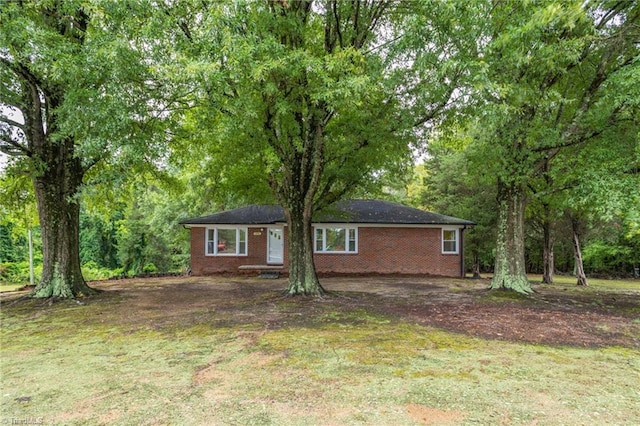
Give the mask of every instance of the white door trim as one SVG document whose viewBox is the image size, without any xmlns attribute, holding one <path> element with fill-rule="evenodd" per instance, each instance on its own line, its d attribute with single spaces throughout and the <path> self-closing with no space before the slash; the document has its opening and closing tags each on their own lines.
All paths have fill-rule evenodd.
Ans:
<svg viewBox="0 0 640 426">
<path fill-rule="evenodd" d="M 283 264 L 284 246 L 284 232 L 282 227 L 269 227 L 267 230 L 267 264 Z"/>
</svg>

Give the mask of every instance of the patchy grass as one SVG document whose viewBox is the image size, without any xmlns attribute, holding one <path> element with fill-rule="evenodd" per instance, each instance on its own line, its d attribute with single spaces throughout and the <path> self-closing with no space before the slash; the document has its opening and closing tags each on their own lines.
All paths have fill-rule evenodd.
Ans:
<svg viewBox="0 0 640 426">
<path fill-rule="evenodd" d="M 279 297 L 278 284 L 247 281 L 229 283 L 219 279 L 204 282 L 192 280 L 182 284 L 168 285 L 166 281 L 139 281 L 108 290 L 98 296 L 81 302 L 46 303 L 41 301 L 3 302 L 1 335 L 2 387 L 0 422 L 11 424 L 27 418 L 45 424 L 201 425 L 208 424 L 232 425 L 483 424 L 640 424 L 640 350 L 636 347 L 605 347 L 596 349 L 502 341 L 449 332 L 381 311 L 370 304 L 377 300 L 364 293 L 342 292 L 329 299 L 299 300 Z M 391 294 L 384 299 L 399 303 Z"/>
<path fill-rule="evenodd" d="M 12 292 L 18 290 L 23 287 L 24 287 L 24 284 L 18 284 L 4 283 L 0 283 L 0 293 L 5 292 Z"/>
<path fill-rule="evenodd" d="M 585 288 L 602 289 L 635 290 L 640 290 L 640 279 L 612 279 L 592 278 L 588 277 L 588 286 Z M 578 287 L 576 284 L 577 280 L 575 277 L 567 275 L 554 275 L 554 282 L 553 286 Z M 529 275 L 530 282 L 541 283 L 542 281 L 542 275 Z"/>
</svg>

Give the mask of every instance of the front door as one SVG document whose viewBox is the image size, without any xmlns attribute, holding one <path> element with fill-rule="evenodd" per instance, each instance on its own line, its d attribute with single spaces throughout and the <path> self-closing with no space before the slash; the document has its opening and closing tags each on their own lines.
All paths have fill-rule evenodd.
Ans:
<svg viewBox="0 0 640 426">
<path fill-rule="evenodd" d="M 283 264 L 283 251 L 284 247 L 283 234 L 283 228 L 269 228 L 268 233 L 267 263 L 272 264 Z"/>
</svg>

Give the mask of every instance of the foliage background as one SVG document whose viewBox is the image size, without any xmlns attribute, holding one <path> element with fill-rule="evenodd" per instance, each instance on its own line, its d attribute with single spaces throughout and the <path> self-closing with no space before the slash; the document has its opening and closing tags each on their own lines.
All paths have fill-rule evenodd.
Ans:
<svg viewBox="0 0 640 426">
<path fill-rule="evenodd" d="M 65 56 L 69 68 L 86 80 L 110 75 L 114 93 L 130 93 L 138 109 L 131 111 L 124 97 L 80 111 L 61 111 L 76 118 L 64 123 L 74 134 L 87 136 L 81 154 L 104 155 L 105 159 L 87 174 L 82 191 L 80 255 L 87 280 L 155 273 L 182 273 L 188 271 L 189 233 L 178 224 L 181 220 L 251 203 L 275 202 L 265 175 L 278 168 L 273 158 L 253 150 L 248 124 L 259 120 L 254 111 L 262 99 L 253 83 L 290 69 L 269 53 L 273 40 L 242 37 L 257 11 L 241 1 L 231 8 L 215 2 L 204 12 L 200 2 L 180 1 L 164 9 L 147 8 L 144 4 L 91 3 L 109 30 L 130 38 L 128 46 L 117 40 L 96 38 L 95 64 L 73 63 L 73 56 Z M 557 79 L 566 86 L 551 85 L 542 100 L 536 86 L 549 72 L 566 66 L 569 73 L 583 46 L 596 41 L 578 2 L 545 1 L 523 4 L 522 22 L 478 19 L 488 15 L 490 2 L 422 1 L 390 15 L 373 54 L 365 57 L 347 49 L 323 65 L 313 58 L 287 57 L 300 69 L 312 69 L 317 96 L 335 96 L 329 100 L 347 111 L 331 125 L 331 158 L 349 157 L 327 167 L 328 175 L 362 175 L 361 162 L 340 139 L 345 135 L 367 135 L 374 149 L 360 154 L 368 165 L 359 186 L 346 191 L 352 197 L 387 199 L 475 221 L 478 225 L 466 233 L 467 270 L 476 259 L 482 273 L 491 273 L 495 261 L 496 176 L 512 175 L 503 155 L 510 139 L 499 140 L 494 130 L 507 122 L 514 139 L 519 126 L 526 130 L 526 142 L 537 149 L 555 141 L 557 130 L 547 122 L 555 109 L 582 88 L 573 77 Z M 558 151 L 546 176 L 528 169 L 517 175 L 527 186 L 525 254 L 528 273 L 541 273 L 543 206 L 551 206 L 557 273 L 573 273 L 570 217 L 580 217 L 585 267 L 589 275 L 632 276 L 640 264 L 640 92 L 640 71 L 637 44 L 628 48 L 637 57 L 609 80 L 584 118 L 585 126 L 600 126 L 616 112 L 615 119 L 588 143 Z M 0 156 L 0 281 L 26 283 L 29 277 L 27 230 L 33 230 L 37 276 L 43 258 L 32 186 L 25 162 Z M 329 88 L 322 86 L 322 71 L 338 75 L 350 67 L 360 71 Z M 541 111 L 531 123 L 513 122 L 522 109 L 534 102 Z M 410 123 L 414 127 L 389 139 L 382 138 L 377 131 Z M 537 152 L 522 152 L 522 165 L 542 154 Z M 638 6 L 628 6 L 627 18 L 638 20 Z M 395 96 L 392 111 L 382 108 L 387 96 Z M 116 127 L 96 129 L 96 117 Z M 367 86 L 383 75 L 386 86 Z M 252 96 L 236 97 L 235 90 L 240 88 Z M 89 94 L 79 90 L 76 106 Z M 149 108 L 155 114 L 139 121 Z M 406 155 L 412 148 L 417 156 L 413 160 Z M 384 124 L 370 118 L 379 113 Z M 487 33 L 497 33 L 493 45 Z M 595 62 L 586 64 L 585 70 L 593 70 Z M 115 87 L 116 80 L 130 85 Z"/>
</svg>

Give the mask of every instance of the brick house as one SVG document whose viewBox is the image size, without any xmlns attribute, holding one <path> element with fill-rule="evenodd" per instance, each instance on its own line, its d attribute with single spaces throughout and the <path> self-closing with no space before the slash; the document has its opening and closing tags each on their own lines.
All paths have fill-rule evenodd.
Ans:
<svg viewBox="0 0 640 426">
<path fill-rule="evenodd" d="M 458 277 L 464 275 L 463 262 L 463 230 L 475 224 L 469 221 L 433 213 L 391 202 L 378 200 L 350 200 L 341 202 L 314 217 L 313 228 L 315 266 L 319 274 L 422 274 Z M 191 231 L 191 269 L 194 276 L 220 273 L 236 273 L 244 271 L 270 271 L 287 272 L 286 220 L 281 207 L 272 205 L 253 205 L 202 217 L 185 220 L 181 223 Z"/>
</svg>

